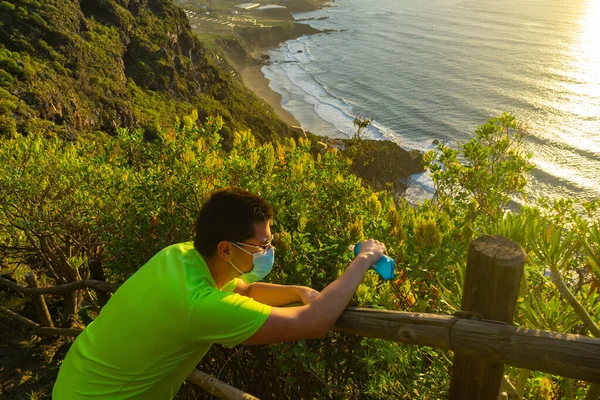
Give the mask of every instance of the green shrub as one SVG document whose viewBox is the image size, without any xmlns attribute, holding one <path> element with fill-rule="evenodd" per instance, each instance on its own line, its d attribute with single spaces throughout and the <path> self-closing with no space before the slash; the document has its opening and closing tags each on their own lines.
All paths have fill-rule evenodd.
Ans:
<svg viewBox="0 0 600 400">
<path fill-rule="evenodd" d="M 349 172 L 350 163 L 335 150 L 313 157 L 308 139 L 287 139 L 282 143 L 260 143 L 247 129 L 233 133 L 227 147 L 222 138 L 223 118 L 216 117 L 201 123 L 198 111 L 179 118 L 174 129 L 155 128 L 156 140 L 147 141 L 143 130 L 118 129 L 116 135 L 82 135 L 73 143 L 47 138 L 54 126 L 29 125 L 29 134 L 4 141 L 0 147 L 0 256 L 12 260 L 28 259 L 37 271 L 60 284 L 87 276 L 86 260 L 100 256 L 110 281 L 123 282 L 158 251 L 171 243 L 193 239 L 195 217 L 203 201 L 217 188 L 234 185 L 259 193 L 275 208 L 276 267 L 267 279 L 274 283 L 307 285 L 320 290 L 342 273 L 353 257 L 347 247 L 366 237 L 375 237 L 386 243 L 390 256 L 397 260 L 396 279 L 384 282 L 370 270 L 351 304 L 365 307 L 422 312 L 451 312 L 459 306 L 467 245 L 474 234 L 495 233 L 514 238 L 533 254 L 527 272 L 529 290 L 520 298 L 516 319 L 520 325 L 573 332 L 582 327 L 577 315 L 565 308 L 565 302 L 554 293 L 544 272 L 548 262 L 561 261 L 553 267 L 568 276 L 586 259 L 593 271 L 600 249 L 596 208 L 588 205 L 590 219 L 580 219 L 570 203 L 558 203 L 545 211 L 524 209 L 520 214 L 502 214 L 495 211 L 504 201 L 503 193 L 490 191 L 492 199 L 477 198 L 476 214 L 468 214 L 472 198 L 438 201 L 429 201 L 415 207 L 384 192 L 374 192 Z M 402 397 L 427 399 L 445 397 L 449 386 L 450 354 L 441 350 L 404 346 L 391 342 L 331 332 L 328 338 L 274 346 L 246 346 L 231 351 L 215 345 L 199 367 L 241 389 L 263 398 L 342 398 L 385 399 Z M 574 295 L 597 319 L 600 315 L 600 298 L 592 289 L 593 272 L 582 275 L 589 280 L 567 282 Z M 489 137 L 481 133 L 466 150 L 485 153 L 490 170 L 504 144 L 486 148 Z M 554 377 L 536 375 L 529 384 L 529 398 L 553 388 Z M 449 169 L 464 177 L 471 166 L 439 167 L 438 188 L 456 180 Z M 526 165 L 513 158 L 502 174 L 513 177 L 519 185 L 505 184 L 504 189 L 518 188 Z M 445 150 L 438 163 L 458 159 Z M 497 185 L 497 180 L 479 178 L 481 185 Z M 516 369 L 508 371 L 511 380 L 520 373 Z M 546 242 L 540 240 L 553 225 Z M 466 159 L 486 161 L 470 155 Z"/>
<path fill-rule="evenodd" d="M 12 138 L 17 135 L 17 131 L 16 122 L 14 118 L 10 116 L 6 115 L 0 115 L 0 139 Z"/>
<path fill-rule="evenodd" d="M 473 221 L 479 216 L 495 216 L 502 212 L 511 199 L 512 195 L 522 194 L 527 181 L 526 174 L 534 166 L 528 161 L 532 155 L 524 154 L 521 146 L 525 132 L 518 124 L 514 116 L 504 113 L 501 117 L 491 119 L 485 124 L 476 129 L 474 138 L 461 146 L 459 150 L 453 149 L 442 143 L 438 145 L 437 151 L 431 151 L 426 154 L 424 161 L 433 178 L 435 189 L 435 201 L 449 212 L 462 214 L 468 221 Z"/>
<path fill-rule="evenodd" d="M 13 102 L 7 99 L 0 99 L 0 115 L 3 114 L 9 114 L 13 112 L 17 109 L 17 105 Z"/>
<path fill-rule="evenodd" d="M 14 11 L 15 7 L 16 6 L 11 3 L 6 1 L 1 1 L 0 4 L 0 10 L 4 12 L 9 12 Z"/>
<path fill-rule="evenodd" d="M 17 63 L 15 59 L 11 53 L 6 50 L 0 50 L 0 68 L 4 69 L 4 70 L 12 75 L 18 76 L 22 73 L 22 69 Z"/>
</svg>

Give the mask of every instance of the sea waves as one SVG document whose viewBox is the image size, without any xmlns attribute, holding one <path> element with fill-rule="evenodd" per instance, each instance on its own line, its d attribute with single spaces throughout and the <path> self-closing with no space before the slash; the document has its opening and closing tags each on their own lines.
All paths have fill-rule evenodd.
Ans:
<svg viewBox="0 0 600 400">
<path fill-rule="evenodd" d="M 308 21 L 312 26 L 332 32 L 309 36 L 287 42 L 270 52 L 271 63 L 262 69 L 272 89 L 282 94 L 282 104 L 310 132 L 338 137 L 350 137 L 356 132 L 352 122 L 357 115 L 373 118 L 373 123 L 367 133 L 370 138 L 394 141 L 406 149 L 430 150 L 433 140 L 445 141 L 455 146 L 470 139 L 476 127 L 504 111 L 514 113 L 528 128 L 524 149 L 533 154 L 534 169 L 528 191 L 533 200 L 542 196 L 592 199 L 600 197 L 600 55 L 600 35 L 593 34 L 594 25 L 586 23 L 594 12 L 593 3 L 583 1 L 565 2 L 558 0 L 508 0 L 504 2 L 484 0 L 414 2 L 407 0 L 336 0 L 333 7 L 296 16 L 300 18 L 328 18 Z M 431 191 L 431 180 L 425 175 L 414 178 L 422 193 Z"/>
</svg>

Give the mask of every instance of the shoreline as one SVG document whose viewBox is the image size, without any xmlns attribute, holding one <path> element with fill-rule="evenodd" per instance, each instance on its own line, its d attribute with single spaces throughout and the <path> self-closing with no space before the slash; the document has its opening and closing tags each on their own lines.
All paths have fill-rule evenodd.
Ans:
<svg viewBox="0 0 600 400">
<path fill-rule="evenodd" d="M 284 122 L 292 127 L 301 127 L 300 122 L 288 111 L 284 109 L 281 103 L 282 101 L 282 95 L 271 89 L 269 85 L 269 81 L 262 72 L 262 65 L 246 65 L 237 69 L 243 81 L 244 85 L 260 98 L 273 108 L 277 116 Z"/>
<path fill-rule="evenodd" d="M 310 24 L 300 22 L 294 18 L 292 13 L 314 11 L 330 6 L 336 0 L 318 0 L 314 2 L 308 2 L 301 5 L 292 6 L 288 4 L 289 15 L 294 25 L 292 32 L 275 34 L 280 40 L 276 41 L 268 40 L 268 44 L 259 40 L 253 43 L 250 49 L 234 51 L 234 54 L 225 52 L 228 62 L 235 66 L 245 86 L 274 109 L 275 114 L 284 122 L 293 128 L 304 128 L 298 120 L 287 110 L 283 108 L 281 94 L 273 90 L 269 85 L 270 81 L 265 77 L 262 71 L 265 61 L 261 56 L 266 54 L 269 50 L 276 49 L 284 42 L 297 39 L 304 35 L 317 34 L 327 32 L 313 28 Z M 261 35 L 256 31 L 248 36 L 257 38 Z M 248 37 L 241 38 L 245 41 Z"/>
<path fill-rule="evenodd" d="M 270 57 L 264 57 L 269 50 L 277 49 L 284 42 L 297 39 L 305 35 L 328 32 L 314 28 L 310 24 L 299 22 L 313 19 L 312 18 L 296 20 L 293 14 L 319 10 L 331 6 L 336 0 L 275 0 L 274 4 L 284 5 L 284 11 L 278 10 L 267 14 L 227 9 L 210 10 L 210 17 L 206 9 L 195 6 L 193 0 L 189 7 L 184 7 L 194 33 L 202 40 L 201 35 L 206 35 L 207 39 L 214 47 L 214 51 L 222 56 L 228 65 L 234 69 L 238 78 L 245 87 L 273 109 L 274 115 L 293 130 L 304 130 L 299 121 L 288 111 L 282 105 L 283 96 L 269 87 L 270 82 L 262 72 L 262 68 Z M 228 25 L 227 31 L 223 29 L 223 25 Z M 218 54 L 216 60 L 220 63 Z M 231 13 L 237 16 L 232 18 Z M 267 25 L 263 25 L 264 20 Z"/>
</svg>

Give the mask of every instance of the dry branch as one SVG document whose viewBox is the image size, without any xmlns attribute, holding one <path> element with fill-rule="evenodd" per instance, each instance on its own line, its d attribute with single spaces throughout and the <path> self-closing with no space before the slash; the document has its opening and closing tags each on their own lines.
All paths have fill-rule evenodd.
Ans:
<svg viewBox="0 0 600 400">
<path fill-rule="evenodd" d="M 0 276 L 0 284 L 20 293 L 28 295 L 59 294 L 67 293 L 72 291 L 86 288 L 90 288 L 107 292 L 115 292 L 120 286 L 120 284 L 109 283 L 90 279 L 80 280 L 66 284 L 49 287 L 39 288 L 28 288 L 17 284 Z"/>
<path fill-rule="evenodd" d="M 41 336 L 53 336 L 51 335 L 69 336 L 73 337 L 79 335 L 82 330 L 75 328 L 56 328 L 44 327 L 2 306 L 0 306 L 0 313 L 1 313 L 17 321 L 22 325 L 31 329 L 37 334 Z"/>
</svg>

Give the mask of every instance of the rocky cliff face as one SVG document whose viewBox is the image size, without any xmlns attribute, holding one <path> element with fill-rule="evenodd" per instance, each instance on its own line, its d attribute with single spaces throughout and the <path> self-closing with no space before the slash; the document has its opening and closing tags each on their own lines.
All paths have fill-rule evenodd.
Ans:
<svg viewBox="0 0 600 400">
<path fill-rule="evenodd" d="M 250 127 L 259 138 L 269 140 L 287 132 L 288 127 L 276 118 L 272 110 L 223 70 L 207 53 L 204 47 L 193 34 L 184 13 L 169 0 L 14 0 L 0 2 L 0 95 L 1 107 L 0 132 L 8 132 L 12 129 L 25 134 L 48 130 L 67 135 L 98 130 L 113 132 L 119 127 L 141 127 L 172 126 L 176 115 L 183 115 L 197 109 L 201 118 L 218 113 L 224 117 L 229 130 Z"/>
<path fill-rule="evenodd" d="M 402 195 L 406 189 L 411 175 L 424 172 L 423 153 L 417 150 L 405 150 L 395 143 L 390 141 L 363 140 L 359 141 L 346 139 L 342 141 L 344 145 L 344 153 L 352 159 L 351 171 L 356 175 L 362 178 L 376 190 L 382 190 L 387 189 L 398 195 Z"/>
</svg>

